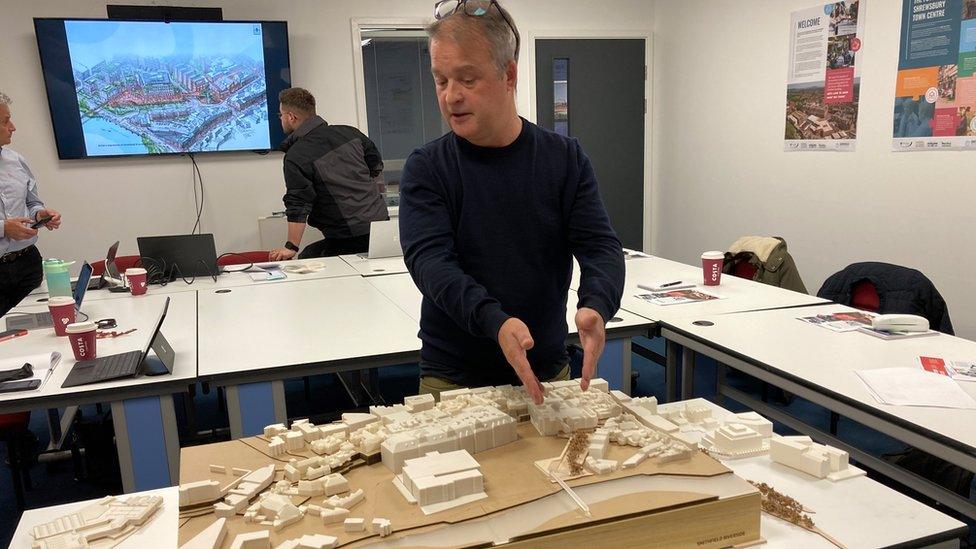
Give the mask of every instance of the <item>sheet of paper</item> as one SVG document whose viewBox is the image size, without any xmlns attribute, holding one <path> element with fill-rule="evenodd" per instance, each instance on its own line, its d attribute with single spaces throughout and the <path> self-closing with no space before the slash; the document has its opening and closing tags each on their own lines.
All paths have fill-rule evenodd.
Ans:
<svg viewBox="0 0 976 549">
<path fill-rule="evenodd" d="M 880 402 L 884 404 L 906 406 L 920 406 L 965 409 L 976 409 L 976 401 L 959 386 L 957 382 L 947 376 L 915 368 L 882 368 L 884 369 L 860 370 L 855 372 L 865 384 L 872 395 Z"/>
</svg>

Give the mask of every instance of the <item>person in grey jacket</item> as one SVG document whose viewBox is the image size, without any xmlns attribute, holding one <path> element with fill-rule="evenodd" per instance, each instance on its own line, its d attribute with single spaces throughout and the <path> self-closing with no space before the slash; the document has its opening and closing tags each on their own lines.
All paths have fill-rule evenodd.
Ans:
<svg viewBox="0 0 976 549">
<path fill-rule="evenodd" d="M 284 246 L 271 251 L 270 259 L 274 261 L 292 259 L 298 252 L 307 224 L 323 232 L 324 239 L 308 245 L 299 257 L 323 257 L 367 252 L 371 222 L 389 219 L 387 206 L 379 190 L 383 165 L 379 151 L 370 139 L 354 127 L 329 124 L 316 114 L 314 96 L 303 88 L 288 88 L 279 94 L 281 126 L 289 135 L 279 148 L 284 152 L 284 174 L 286 193 L 283 198 L 288 222 L 288 238 Z"/>
</svg>

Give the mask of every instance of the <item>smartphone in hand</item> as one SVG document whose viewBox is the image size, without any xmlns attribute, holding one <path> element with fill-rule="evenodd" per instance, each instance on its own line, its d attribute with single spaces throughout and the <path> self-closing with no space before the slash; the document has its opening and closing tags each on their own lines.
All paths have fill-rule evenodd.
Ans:
<svg viewBox="0 0 976 549">
<path fill-rule="evenodd" d="M 30 226 L 32 229 L 36 229 L 46 224 L 53 219 L 53 216 L 46 216 L 41 218 L 36 221 Z"/>
</svg>

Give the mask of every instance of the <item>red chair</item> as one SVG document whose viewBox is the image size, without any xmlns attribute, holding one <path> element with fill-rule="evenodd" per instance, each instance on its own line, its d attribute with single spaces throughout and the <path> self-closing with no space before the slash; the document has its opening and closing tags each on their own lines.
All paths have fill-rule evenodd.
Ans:
<svg viewBox="0 0 976 549">
<path fill-rule="evenodd" d="M 880 297 L 875 284 L 866 279 L 858 282 L 852 287 L 851 306 L 861 310 L 877 313 L 880 309 Z"/>
<path fill-rule="evenodd" d="M 754 278 L 758 269 L 748 261 L 742 260 L 744 261 L 739 261 L 734 265 L 732 274 L 736 277 L 751 280 Z"/>
<path fill-rule="evenodd" d="M 30 411 L 7 414 L 0 414 L 0 438 L 6 446 L 7 456 L 11 472 L 17 508 L 22 511 L 25 507 L 25 486 L 30 488 L 29 466 L 30 460 L 24 454 L 24 445 L 25 435 L 29 433 L 29 425 Z"/>
<path fill-rule="evenodd" d="M 245 264 L 270 262 L 270 251 L 248 251 L 250 252 L 231 253 L 225 254 L 218 258 L 217 263 L 218 266 L 238 265 Z"/>
<path fill-rule="evenodd" d="M 120 273 L 124 273 L 126 269 L 140 265 L 141 256 L 137 255 L 131 255 L 129 256 L 120 256 L 115 258 L 116 266 L 119 272 Z M 105 259 L 91 263 L 93 271 L 92 276 L 100 276 L 104 273 L 105 265 Z"/>
</svg>

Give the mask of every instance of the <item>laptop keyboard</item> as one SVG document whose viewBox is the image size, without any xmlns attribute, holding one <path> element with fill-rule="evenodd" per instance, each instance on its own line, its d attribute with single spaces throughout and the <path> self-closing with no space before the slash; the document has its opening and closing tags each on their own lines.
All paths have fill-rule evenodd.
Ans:
<svg viewBox="0 0 976 549">
<path fill-rule="evenodd" d="M 99 357 L 96 365 L 92 374 L 92 381 L 97 381 L 128 376 L 134 374 L 138 358 L 142 353 L 138 351 L 134 351 L 125 353 L 103 357 Z"/>
</svg>

